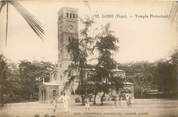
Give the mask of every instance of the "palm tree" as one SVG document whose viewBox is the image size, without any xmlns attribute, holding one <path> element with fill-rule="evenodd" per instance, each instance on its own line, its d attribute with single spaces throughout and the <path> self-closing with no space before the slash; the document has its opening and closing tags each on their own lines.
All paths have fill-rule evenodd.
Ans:
<svg viewBox="0 0 178 117">
<path fill-rule="evenodd" d="M 6 43 L 7 45 L 8 33 L 8 17 L 9 9 L 9 5 L 11 5 L 18 11 L 28 24 L 31 28 L 36 34 L 38 37 L 42 39 L 45 34 L 45 32 L 41 25 L 39 21 L 28 12 L 20 3 L 14 0 L 0 0 L 0 14 L 3 8 L 5 8 L 6 16 Z"/>
</svg>

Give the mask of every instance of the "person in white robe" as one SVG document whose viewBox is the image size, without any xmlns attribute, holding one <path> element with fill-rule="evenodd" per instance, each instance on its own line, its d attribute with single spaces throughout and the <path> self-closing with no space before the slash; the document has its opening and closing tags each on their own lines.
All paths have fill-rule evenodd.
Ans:
<svg viewBox="0 0 178 117">
<path fill-rule="evenodd" d="M 62 100 L 64 112 L 69 112 L 69 100 L 70 100 L 68 95 L 67 95 L 64 93 L 60 98 L 59 96 L 59 100 Z"/>
</svg>

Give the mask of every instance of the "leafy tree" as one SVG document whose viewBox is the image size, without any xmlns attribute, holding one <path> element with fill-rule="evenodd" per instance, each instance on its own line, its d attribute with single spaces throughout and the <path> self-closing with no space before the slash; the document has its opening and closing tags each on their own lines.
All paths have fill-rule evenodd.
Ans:
<svg viewBox="0 0 178 117">
<path fill-rule="evenodd" d="M 7 79 L 8 73 L 8 65 L 6 61 L 4 56 L 2 55 L 0 55 L 0 103 L 1 105 L 0 106 L 3 106 L 6 102 L 6 100 L 5 100 L 8 94 L 8 88 L 9 84 Z"/>
<path fill-rule="evenodd" d="M 48 62 L 33 62 L 25 61 L 21 61 L 20 65 L 19 63 L 19 68 L 21 84 L 22 87 L 20 88 L 24 89 L 22 91 L 22 96 L 25 100 L 29 100 L 30 98 L 37 99 L 38 99 L 38 87 L 40 82 L 44 79 L 45 81 L 49 81 L 50 73 L 55 70 L 55 65 L 52 64 Z"/>
<path fill-rule="evenodd" d="M 157 89 L 156 76 L 157 78 L 157 63 L 141 62 L 137 62 L 135 63 L 123 64 L 118 67 L 124 70 L 125 70 L 127 78 L 126 77 L 127 81 L 135 83 L 134 84 L 134 94 L 136 98 L 142 98 L 144 96 L 144 92 L 146 92 L 152 89 Z"/>
<path fill-rule="evenodd" d="M 171 95 L 171 93 L 176 91 L 177 84 L 176 73 L 176 66 L 175 66 L 172 64 L 166 61 L 164 62 L 160 62 L 158 65 L 158 81 L 157 81 L 159 88 L 159 90 L 164 92 L 166 93 L 170 93 Z"/>
<path fill-rule="evenodd" d="M 117 50 L 118 46 L 117 45 L 118 39 L 113 35 L 111 30 L 110 29 L 110 24 L 108 24 L 103 27 L 101 33 L 98 34 L 97 37 L 98 40 L 96 44 L 97 50 L 99 51 L 98 64 L 97 63 L 95 70 L 96 68 L 97 79 L 99 82 L 99 87 L 100 87 L 103 94 L 101 98 L 101 104 L 103 104 L 105 94 L 109 91 L 110 85 L 110 83 L 114 83 L 112 81 L 112 69 L 114 69 L 116 64 L 112 56 L 112 52 L 116 50 Z"/>
<path fill-rule="evenodd" d="M 6 102 L 15 102 L 19 100 L 20 100 L 20 95 L 19 95 L 21 91 L 21 87 L 20 83 L 19 72 L 17 65 L 14 63 L 8 63 L 8 68 L 7 77 L 8 87 L 7 85 L 8 95 L 6 95 Z"/>
<path fill-rule="evenodd" d="M 71 56 L 71 61 L 72 61 L 67 70 L 66 73 L 70 78 L 66 85 L 64 89 L 67 91 L 73 81 L 74 81 L 77 77 L 79 81 L 79 85 L 78 94 L 81 96 L 82 100 L 82 104 L 84 104 L 85 94 L 87 87 L 87 82 L 85 78 L 84 80 L 84 72 L 86 68 L 87 64 L 87 58 L 90 53 L 92 50 L 92 45 L 94 41 L 92 37 L 89 34 L 89 30 L 92 24 L 94 23 L 93 20 L 88 17 L 84 19 L 81 19 L 82 24 L 84 25 L 84 30 L 83 28 L 80 32 L 80 38 L 76 39 L 75 38 L 71 39 L 67 47 L 69 52 Z M 73 72 L 78 73 L 78 76 L 76 77 L 71 73 L 75 73 Z"/>
<path fill-rule="evenodd" d="M 176 50 L 175 51 L 171 56 L 171 60 L 172 64 L 178 65 L 178 49 Z"/>
<path fill-rule="evenodd" d="M 12 63 L 7 63 L 4 57 L 1 54 L 0 59 L 0 102 L 3 106 L 4 103 L 15 102 L 25 101 L 29 101 L 31 98 L 36 100 L 38 97 L 38 87 L 40 82 L 44 79 L 47 81 L 49 80 L 50 74 L 51 72 L 55 71 L 55 66 L 52 64 L 48 62 L 35 62 L 23 61 L 17 66 L 16 64 Z"/>
<path fill-rule="evenodd" d="M 97 94 L 99 92 L 104 92 L 102 97 L 101 100 L 102 105 L 103 103 L 104 97 L 106 92 L 108 92 L 110 87 L 111 87 L 112 77 L 111 72 L 112 74 L 112 69 L 116 67 L 115 65 L 116 63 L 112 57 L 112 52 L 118 49 L 116 43 L 118 42 L 117 38 L 113 35 L 109 28 L 109 24 L 103 27 L 101 32 L 96 35 L 96 37 L 92 38 L 89 34 L 89 29 L 92 25 L 94 21 L 88 18 L 84 20 L 82 20 L 83 25 L 84 23 L 84 28 L 85 29 L 81 30 L 81 37 L 78 39 L 71 39 L 68 45 L 68 50 L 71 54 L 72 63 L 71 64 L 66 72 L 71 77 L 67 83 L 65 83 L 69 85 L 75 78 L 77 78 L 72 75 L 76 70 L 78 72 L 79 84 L 78 90 L 77 91 L 79 95 L 81 95 L 82 100 L 82 104 L 84 104 L 84 100 L 86 96 L 90 94 L 94 94 L 95 99 Z M 93 51 L 96 47 L 97 48 L 99 52 L 98 64 L 96 66 L 92 77 L 91 78 L 87 78 L 85 77 L 86 69 L 88 69 L 87 58 Z M 118 81 L 114 84 L 116 87 L 116 83 L 121 82 L 119 81 Z M 94 104 L 96 103 L 94 100 Z"/>
<path fill-rule="evenodd" d="M 172 55 L 171 58 L 172 63 L 174 67 L 174 75 L 173 75 L 176 80 L 176 83 L 177 95 L 178 98 L 178 49 L 176 50 L 175 51 Z"/>
<path fill-rule="evenodd" d="M 2 105 L 5 103 L 20 101 L 22 100 L 21 97 L 22 97 L 21 93 L 22 89 L 21 81 L 19 75 L 19 69 L 18 69 L 16 64 L 12 63 L 7 63 L 4 56 L 1 55 L 0 58 L 1 63 L 0 66 L 0 87 L 1 101 L 0 101 Z"/>
</svg>

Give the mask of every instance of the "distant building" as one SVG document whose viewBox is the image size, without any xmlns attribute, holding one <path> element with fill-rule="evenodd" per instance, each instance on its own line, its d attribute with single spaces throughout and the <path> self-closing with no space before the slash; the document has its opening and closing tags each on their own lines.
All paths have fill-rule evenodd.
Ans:
<svg viewBox="0 0 178 117">
<path fill-rule="evenodd" d="M 126 74 L 124 70 L 118 69 L 113 69 L 112 72 L 114 77 L 119 78 L 121 78 L 123 82 L 123 88 L 119 90 L 121 91 L 118 92 L 129 93 L 133 98 L 134 96 L 134 84 L 130 82 L 128 82 L 126 78 Z"/>
<path fill-rule="evenodd" d="M 119 77 L 123 79 L 126 79 L 126 75 L 124 70 L 118 69 L 113 69 L 112 72 L 114 77 Z"/>
<path fill-rule="evenodd" d="M 123 90 L 125 90 L 130 91 L 127 93 L 130 93 L 132 98 L 134 98 L 134 84 L 130 82 L 124 82 L 123 85 Z"/>
</svg>

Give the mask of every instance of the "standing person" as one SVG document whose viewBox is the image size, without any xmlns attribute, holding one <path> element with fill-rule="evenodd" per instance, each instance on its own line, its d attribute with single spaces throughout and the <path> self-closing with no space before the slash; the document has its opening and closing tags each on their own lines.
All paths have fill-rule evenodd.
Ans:
<svg viewBox="0 0 178 117">
<path fill-rule="evenodd" d="M 129 95 L 128 102 L 128 106 L 131 106 L 131 99 L 132 99 L 131 95 Z"/>
<path fill-rule="evenodd" d="M 54 97 L 52 101 L 53 111 L 53 113 L 55 113 L 57 109 L 57 99 Z"/>
<path fill-rule="evenodd" d="M 115 100 L 115 104 L 117 107 L 118 103 L 119 97 L 120 96 L 116 95 Z"/>
<path fill-rule="evenodd" d="M 59 97 L 59 100 L 62 100 L 64 112 L 69 112 L 69 96 L 64 93 L 63 92 L 62 96 Z"/>
<path fill-rule="evenodd" d="M 87 97 L 85 101 L 85 110 L 88 111 L 90 110 L 90 106 L 89 97 Z"/>
<path fill-rule="evenodd" d="M 129 105 L 128 101 L 129 99 L 129 95 L 128 94 L 124 95 L 126 96 L 126 103 L 128 107 Z"/>
<path fill-rule="evenodd" d="M 63 103 L 64 105 L 64 110 L 65 112 L 69 112 L 69 96 L 64 93 Z"/>
<path fill-rule="evenodd" d="M 122 98 L 123 100 L 121 93 L 119 96 L 119 105 L 122 106 Z"/>
<path fill-rule="evenodd" d="M 131 104 L 131 95 L 127 94 L 126 97 L 127 106 L 130 106 Z"/>
</svg>

